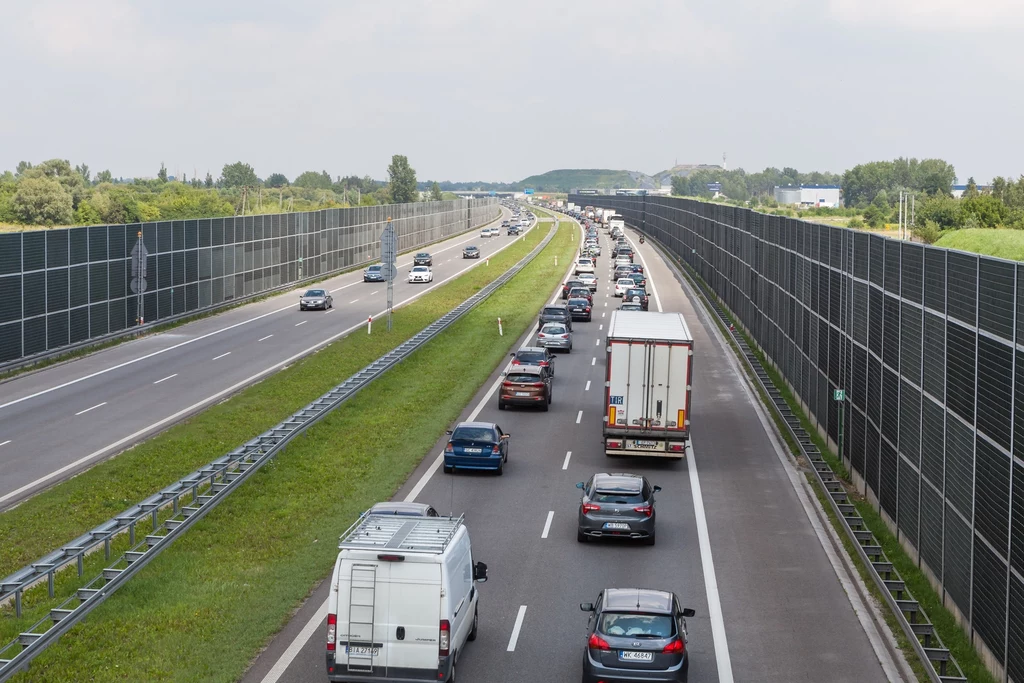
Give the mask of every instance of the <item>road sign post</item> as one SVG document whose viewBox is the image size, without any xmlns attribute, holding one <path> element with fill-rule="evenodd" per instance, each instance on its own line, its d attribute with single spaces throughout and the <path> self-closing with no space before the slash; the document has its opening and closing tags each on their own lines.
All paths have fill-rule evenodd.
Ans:
<svg viewBox="0 0 1024 683">
<path fill-rule="evenodd" d="M 137 231 L 137 244 L 131 250 L 131 271 L 132 279 L 130 283 L 130 288 L 137 298 L 137 314 L 136 323 L 140 325 L 144 324 L 144 301 L 143 294 L 148 287 L 146 278 L 147 274 L 147 263 L 148 251 L 143 241 L 143 232 Z"/>
<path fill-rule="evenodd" d="M 387 226 L 381 235 L 381 251 L 382 273 L 387 281 L 387 327 L 389 332 L 392 328 L 393 290 L 393 283 L 396 272 L 397 250 L 398 252 L 397 236 L 392 225 L 391 217 L 387 218 Z"/>
<path fill-rule="evenodd" d="M 838 449 L 840 460 L 844 458 L 843 443 L 843 422 L 845 410 L 845 389 L 835 389 L 833 398 L 838 405 Z"/>
</svg>

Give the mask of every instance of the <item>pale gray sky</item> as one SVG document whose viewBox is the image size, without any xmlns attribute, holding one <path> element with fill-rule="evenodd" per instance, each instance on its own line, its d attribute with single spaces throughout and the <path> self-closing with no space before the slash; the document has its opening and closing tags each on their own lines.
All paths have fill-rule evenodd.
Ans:
<svg viewBox="0 0 1024 683">
<path fill-rule="evenodd" d="M 225 162 L 248 161 L 262 177 L 277 171 L 293 178 L 305 169 L 383 177 L 392 153 L 407 154 L 420 179 L 513 181 L 554 168 L 622 168 L 654 173 L 678 162 L 719 163 L 725 151 L 731 165 L 757 170 L 769 165 L 838 172 L 860 162 L 901 156 L 940 156 L 954 164 L 961 179 L 1024 174 L 1024 3 L 1020 0 L 603 0 L 487 2 L 480 0 L 332 0 L 137 0 L 0 0 L 0 38 L 5 62 L 0 84 L 0 170 L 57 156 L 123 175 L 154 175 L 162 160 L 174 172 L 217 174 Z"/>
</svg>

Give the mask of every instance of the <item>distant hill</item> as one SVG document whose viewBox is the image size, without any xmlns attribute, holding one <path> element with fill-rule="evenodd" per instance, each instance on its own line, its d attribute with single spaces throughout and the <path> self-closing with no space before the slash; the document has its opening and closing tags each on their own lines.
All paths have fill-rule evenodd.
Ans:
<svg viewBox="0 0 1024 683">
<path fill-rule="evenodd" d="M 623 170 L 595 169 L 557 169 L 542 174 L 529 177 L 516 184 L 524 188 L 531 188 L 538 191 L 557 192 L 566 192 L 575 188 L 608 189 L 627 187 L 633 187 L 636 183 L 636 176 L 643 175 Z"/>
</svg>

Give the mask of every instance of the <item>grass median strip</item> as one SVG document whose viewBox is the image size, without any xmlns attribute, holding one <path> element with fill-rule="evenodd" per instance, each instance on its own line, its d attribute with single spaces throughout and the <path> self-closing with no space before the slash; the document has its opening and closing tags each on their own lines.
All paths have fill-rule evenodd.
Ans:
<svg viewBox="0 0 1024 683">
<path fill-rule="evenodd" d="M 337 535 L 366 507 L 393 494 L 458 415 L 522 333 L 534 323 L 537 313 L 561 278 L 574 251 L 569 223 L 563 223 L 556 238 L 525 270 L 452 327 L 296 440 L 241 488 L 58 643 L 36 659 L 30 672 L 13 680 L 78 681 L 137 680 L 158 681 L 236 681 L 258 650 L 280 629 L 311 587 L 326 576 L 335 559 Z M 502 318 L 505 336 L 499 336 L 495 319 Z"/>
<path fill-rule="evenodd" d="M 374 326 L 373 335 L 355 334 L 338 341 L 182 423 L 129 450 L 0 514 L 0 576 L 5 576 L 125 509 L 128 505 L 142 499 L 269 428 L 436 320 L 515 264 L 543 239 L 550 223 L 543 223 L 499 254 L 460 277 L 396 311 L 391 333 L 382 325 Z"/>
</svg>

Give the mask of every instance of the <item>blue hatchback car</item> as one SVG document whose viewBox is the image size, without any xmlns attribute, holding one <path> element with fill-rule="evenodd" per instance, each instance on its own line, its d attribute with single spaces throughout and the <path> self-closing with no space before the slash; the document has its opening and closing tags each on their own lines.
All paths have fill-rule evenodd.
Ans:
<svg viewBox="0 0 1024 683">
<path fill-rule="evenodd" d="M 378 264 L 370 266 L 364 270 L 364 282 L 383 282 L 385 279 L 382 272 L 382 266 Z"/>
<path fill-rule="evenodd" d="M 508 443 L 510 435 L 503 432 L 499 426 L 494 423 L 478 422 L 462 422 L 455 429 L 447 432 L 449 439 L 445 448 L 443 469 L 445 473 L 453 473 L 456 469 L 493 470 L 498 475 L 503 475 L 503 467 L 508 458 Z"/>
</svg>

